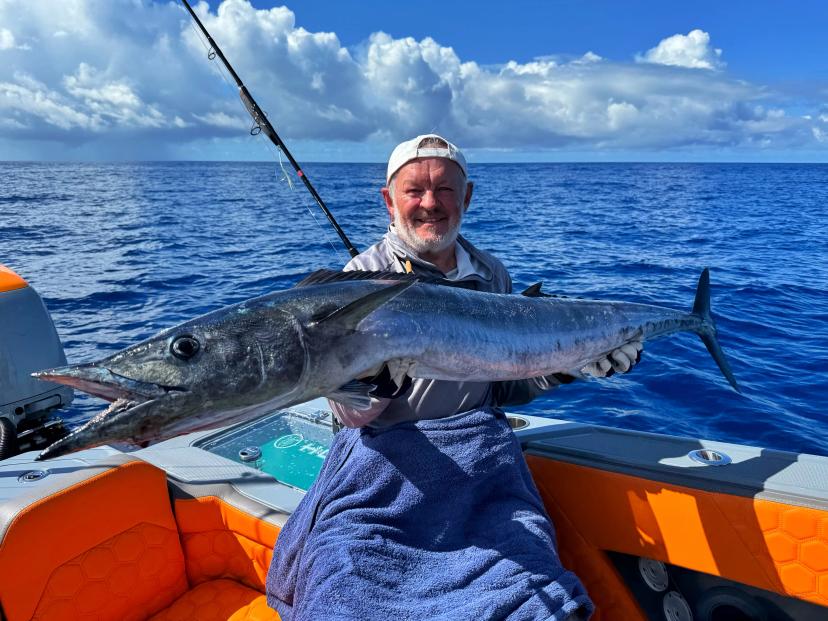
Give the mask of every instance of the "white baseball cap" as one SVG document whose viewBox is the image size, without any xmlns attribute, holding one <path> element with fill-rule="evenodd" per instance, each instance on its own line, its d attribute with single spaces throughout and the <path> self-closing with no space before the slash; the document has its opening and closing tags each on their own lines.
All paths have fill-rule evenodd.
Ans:
<svg viewBox="0 0 828 621">
<path fill-rule="evenodd" d="M 467 176 L 467 164 L 464 156 L 458 147 L 437 134 L 425 134 L 401 143 L 393 150 L 388 162 L 386 181 L 388 183 L 396 172 L 406 164 L 414 159 L 434 157 L 452 160 L 459 165 L 465 176 Z M 427 139 L 437 139 L 445 143 L 448 147 L 420 146 Z"/>
</svg>

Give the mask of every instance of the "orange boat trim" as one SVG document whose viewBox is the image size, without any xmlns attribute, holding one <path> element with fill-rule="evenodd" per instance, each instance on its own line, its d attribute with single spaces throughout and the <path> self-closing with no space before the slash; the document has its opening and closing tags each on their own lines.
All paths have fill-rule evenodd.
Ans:
<svg viewBox="0 0 828 621">
<path fill-rule="evenodd" d="M 599 611 L 596 621 L 602 618 L 600 611 L 626 611 L 618 618 L 643 619 L 604 551 L 613 551 L 662 561 L 828 607 L 828 512 L 759 499 L 705 491 L 567 463 L 529 454 L 527 460 L 540 493 L 557 528 L 562 561 L 583 579 Z"/>
<path fill-rule="evenodd" d="M 27 287 L 28 283 L 15 272 L 1 264 L 0 265 L 0 292 L 10 291 Z"/>
</svg>

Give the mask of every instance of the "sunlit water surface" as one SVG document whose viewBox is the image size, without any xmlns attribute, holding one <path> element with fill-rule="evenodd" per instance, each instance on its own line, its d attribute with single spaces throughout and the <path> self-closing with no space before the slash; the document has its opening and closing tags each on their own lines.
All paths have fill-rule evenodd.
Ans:
<svg viewBox="0 0 828 621">
<path fill-rule="evenodd" d="M 565 386 L 523 408 L 526 412 L 578 421 L 828 455 L 828 247 L 828 165 L 607 164 L 479 165 L 471 170 L 477 189 L 463 229 L 469 239 L 503 259 L 519 288 L 541 280 L 548 291 L 574 296 L 619 299 L 690 309 L 698 276 L 704 266 L 711 267 L 713 308 L 723 345 L 744 393 L 736 394 L 725 382 L 697 336 L 685 334 L 648 343 L 640 366 L 626 376 Z M 263 163 L 176 163 L 76 164 L 0 163 L 0 261 L 20 273 L 41 293 L 53 317 L 70 362 L 92 361 L 184 320 L 231 303 L 287 287 L 315 268 L 339 268 L 348 257 L 302 188 L 288 189 L 277 166 Z M 364 249 L 382 236 L 388 222 L 379 192 L 384 166 L 364 164 L 315 164 L 305 169 L 357 247 Z M 85 421 L 104 403 L 79 393 L 64 416 L 72 425 Z"/>
</svg>

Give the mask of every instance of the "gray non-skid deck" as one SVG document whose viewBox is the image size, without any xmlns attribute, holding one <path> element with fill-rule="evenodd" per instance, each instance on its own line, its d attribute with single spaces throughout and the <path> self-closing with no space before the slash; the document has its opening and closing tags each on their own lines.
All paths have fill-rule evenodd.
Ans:
<svg viewBox="0 0 828 621">
<path fill-rule="evenodd" d="M 527 452 L 549 458 L 668 483 L 828 510 L 828 457 L 789 453 L 740 445 L 647 433 L 577 423 L 556 419 L 514 414 L 527 423 L 515 431 Z M 188 486 L 197 486 L 203 491 L 206 485 L 233 492 L 285 515 L 291 513 L 303 496 L 303 491 L 280 483 L 271 476 L 256 469 L 211 453 L 195 446 L 224 431 L 213 430 L 175 438 L 129 454 L 163 468 L 178 490 L 185 494 Z M 73 470 L 96 468 L 120 454 L 112 448 L 96 448 L 45 462 L 34 462 L 35 451 L 0 462 L 0 507 L 37 486 L 58 487 L 71 484 Z M 695 462 L 688 457 L 689 452 L 698 449 L 712 449 L 728 455 L 732 461 L 727 466 L 711 466 Z M 327 405 L 323 399 L 290 408 L 304 416 L 312 416 L 324 424 Z M 27 481 L 24 474 L 42 470 L 49 475 L 37 481 Z"/>
</svg>

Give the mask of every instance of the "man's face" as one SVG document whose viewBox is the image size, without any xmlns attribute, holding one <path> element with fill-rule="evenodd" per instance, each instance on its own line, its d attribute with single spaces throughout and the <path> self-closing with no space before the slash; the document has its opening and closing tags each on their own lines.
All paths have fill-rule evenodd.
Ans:
<svg viewBox="0 0 828 621">
<path fill-rule="evenodd" d="M 472 193 L 472 184 L 467 182 L 459 166 L 444 158 L 423 158 L 408 163 L 397 172 L 391 190 L 385 187 L 382 191 L 390 217 L 400 238 L 420 255 L 431 255 L 452 248 L 458 234 L 463 215 L 468 207 Z"/>
</svg>

